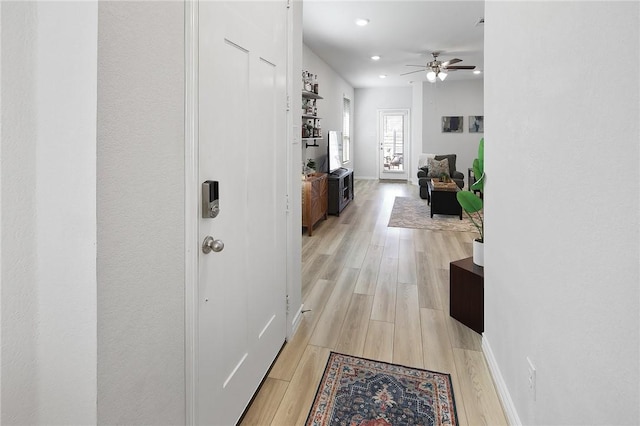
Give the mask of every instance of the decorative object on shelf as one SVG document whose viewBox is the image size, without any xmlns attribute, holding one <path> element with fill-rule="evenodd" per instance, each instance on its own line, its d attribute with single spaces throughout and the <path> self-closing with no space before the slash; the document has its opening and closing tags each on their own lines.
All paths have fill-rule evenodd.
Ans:
<svg viewBox="0 0 640 426">
<path fill-rule="evenodd" d="M 442 133 L 463 133 L 463 116 L 442 116 Z"/>
<path fill-rule="evenodd" d="M 469 133 L 483 133 L 484 129 L 483 116 L 469 116 Z"/>
<path fill-rule="evenodd" d="M 308 71 L 302 71 L 302 77 L 303 87 L 305 91 L 310 92 L 317 94 L 318 92 L 318 78 L 317 74 L 313 74 Z"/>
<path fill-rule="evenodd" d="M 484 182 L 486 178 L 484 171 L 484 137 L 480 141 L 478 149 L 478 156 L 473 162 L 473 173 L 477 180 L 471 186 L 469 191 L 461 191 L 456 194 L 458 201 L 463 209 L 467 214 L 474 224 L 479 234 L 479 238 L 475 239 L 473 243 L 473 262 L 477 265 L 484 266 L 484 248 L 483 244 L 484 240 L 483 200 L 472 191 L 479 191 L 482 195 L 484 188 Z"/>
</svg>

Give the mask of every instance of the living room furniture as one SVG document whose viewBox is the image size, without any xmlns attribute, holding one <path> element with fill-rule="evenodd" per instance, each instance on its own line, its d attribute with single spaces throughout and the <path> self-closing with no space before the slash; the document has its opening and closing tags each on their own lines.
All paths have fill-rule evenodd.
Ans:
<svg viewBox="0 0 640 426">
<path fill-rule="evenodd" d="M 305 178 L 302 184 L 302 226 L 306 228 L 309 236 L 312 236 L 313 228 L 318 221 L 327 218 L 327 208 L 328 192 L 327 188 L 328 176 L 326 173 L 313 173 Z"/>
<path fill-rule="evenodd" d="M 457 202 L 456 194 L 460 189 L 456 184 L 452 184 L 452 186 L 442 187 L 435 186 L 431 177 L 427 182 L 427 200 L 431 207 L 431 211 L 430 215 L 432 219 L 434 214 L 457 215 L 462 221 L 462 206 Z"/>
<path fill-rule="evenodd" d="M 484 268 L 474 264 L 472 256 L 461 260 L 450 262 L 450 316 L 480 334 L 484 331 Z"/>
<path fill-rule="evenodd" d="M 449 175 L 451 178 L 457 185 L 460 189 L 464 188 L 464 174 L 456 170 L 456 162 L 457 154 L 438 155 L 422 154 L 418 164 L 419 169 L 417 174 L 420 194 L 421 199 L 427 199 L 428 195 L 427 182 L 433 177 L 440 177 L 438 176 L 429 176 L 429 170 L 427 160 L 429 158 L 433 158 L 436 160 L 440 161 L 446 158 L 449 164 Z"/>
<path fill-rule="evenodd" d="M 339 216 L 341 211 L 353 200 L 354 194 L 354 189 L 353 172 L 351 169 L 341 168 L 328 175 L 328 213 L 330 214 Z"/>
</svg>

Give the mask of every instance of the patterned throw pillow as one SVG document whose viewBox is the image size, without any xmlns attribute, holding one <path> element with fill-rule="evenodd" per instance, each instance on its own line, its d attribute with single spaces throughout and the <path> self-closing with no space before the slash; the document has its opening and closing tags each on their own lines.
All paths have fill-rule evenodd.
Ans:
<svg viewBox="0 0 640 426">
<path fill-rule="evenodd" d="M 448 159 L 438 160 L 433 159 L 429 158 L 428 161 L 428 172 L 427 177 L 432 178 L 439 178 L 443 173 L 449 175 L 450 170 L 449 169 L 449 163 Z"/>
</svg>

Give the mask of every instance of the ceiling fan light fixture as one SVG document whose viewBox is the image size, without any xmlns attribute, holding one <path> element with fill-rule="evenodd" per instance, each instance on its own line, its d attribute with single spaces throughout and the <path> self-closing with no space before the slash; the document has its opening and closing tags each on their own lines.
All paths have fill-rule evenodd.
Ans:
<svg viewBox="0 0 640 426">
<path fill-rule="evenodd" d="M 445 80 L 448 74 L 446 72 L 442 71 L 437 74 L 439 75 L 437 75 L 440 80 L 443 81 Z"/>
<path fill-rule="evenodd" d="M 428 72 L 427 72 L 426 76 L 428 81 L 432 83 L 436 81 L 436 73 L 432 70 Z"/>
</svg>

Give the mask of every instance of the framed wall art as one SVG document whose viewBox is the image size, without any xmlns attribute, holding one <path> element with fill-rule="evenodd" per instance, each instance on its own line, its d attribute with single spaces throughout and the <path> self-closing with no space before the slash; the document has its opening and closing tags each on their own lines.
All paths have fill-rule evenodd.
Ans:
<svg viewBox="0 0 640 426">
<path fill-rule="evenodd" d="M 484 127 L 483 116 L 469 116 L 469 133 L 483 133 L 484 129 Z"/>
<path fill-rule="evenodd" d="M 463 116 L 442 116 L 442 133 L 459 133 L 463 132 Z"/>
</svg>

